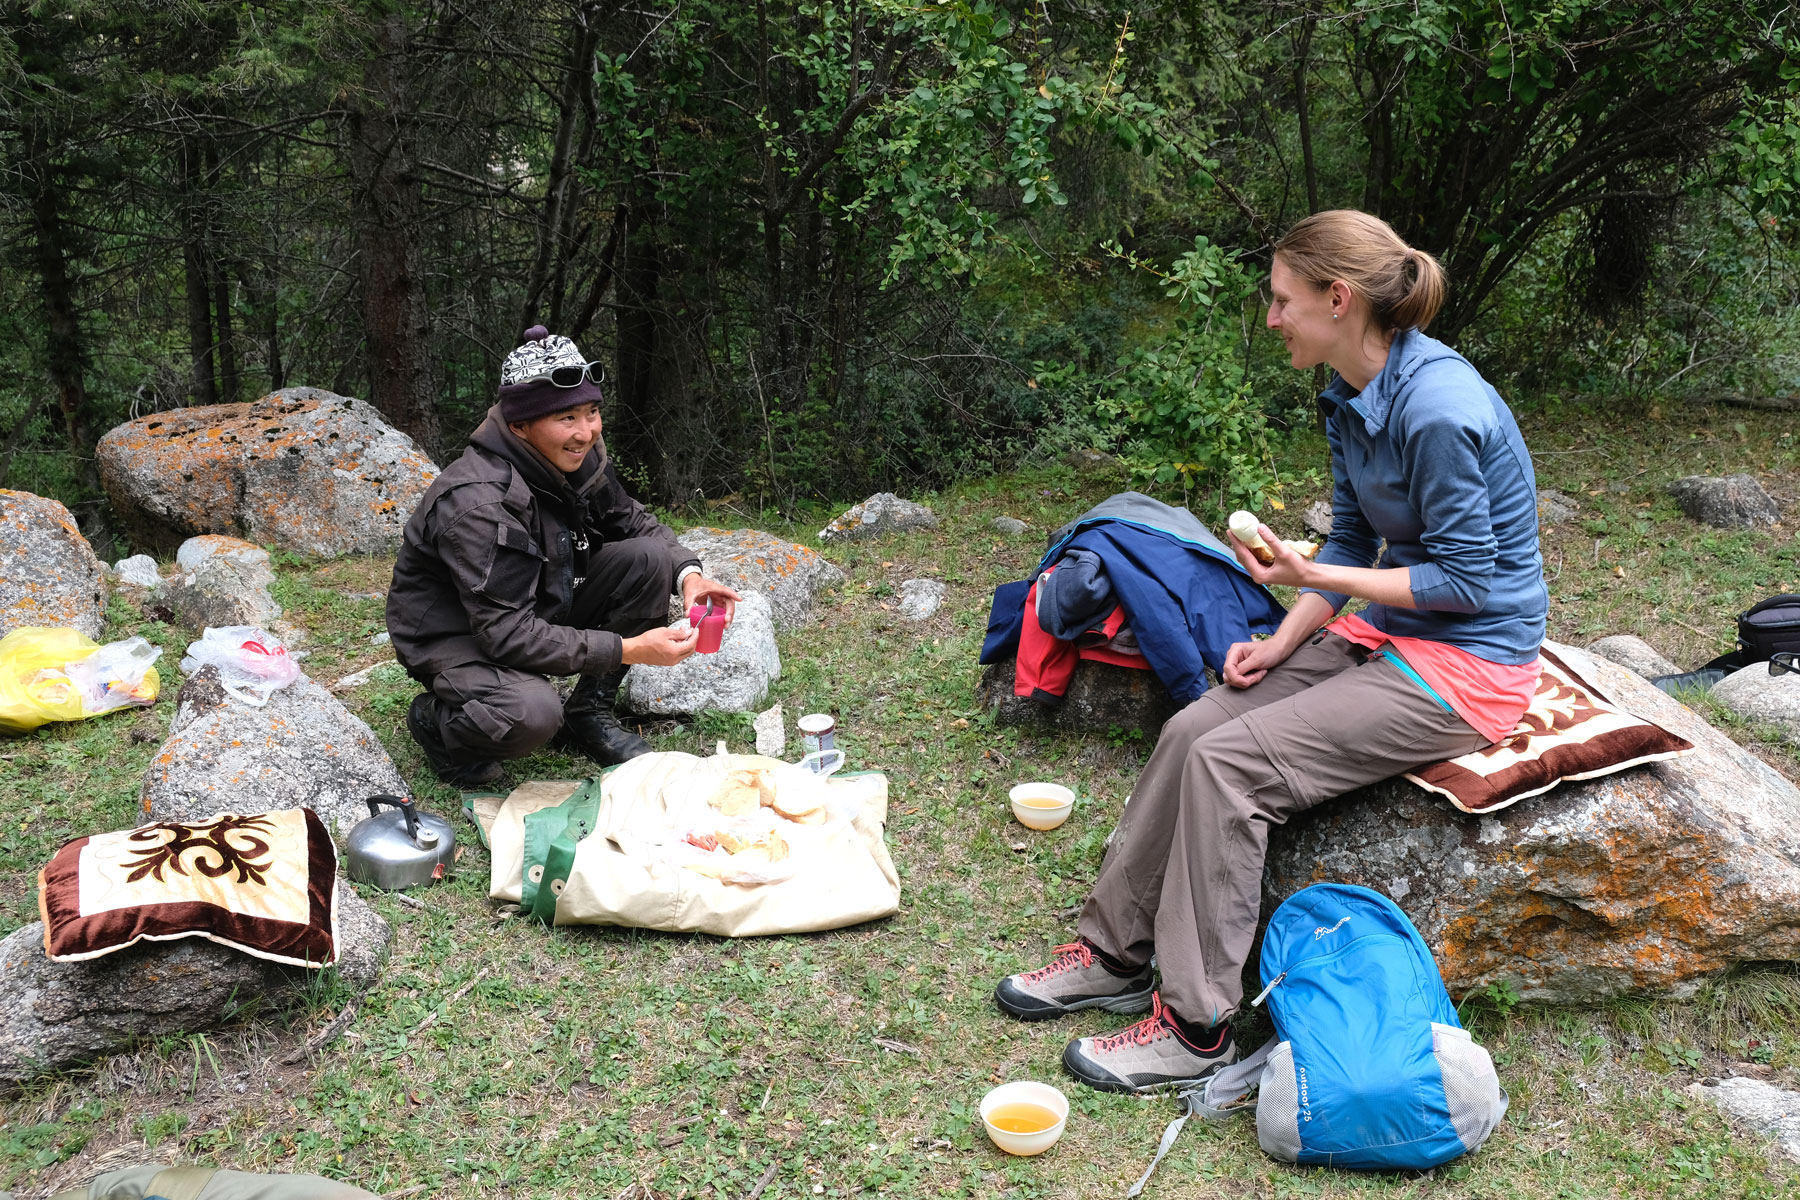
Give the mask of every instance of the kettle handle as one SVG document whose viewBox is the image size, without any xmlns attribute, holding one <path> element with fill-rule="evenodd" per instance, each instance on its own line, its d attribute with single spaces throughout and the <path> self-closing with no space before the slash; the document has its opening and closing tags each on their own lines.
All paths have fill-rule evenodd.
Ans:
<svg viewBox="0 0 1800 1200">
<path fill-rule="evenodd" d="M 406 823 L 408 836 L 416 840 L 418 829 L 417 811 L 411 800 L 387 794 L 368 797 L 366 801 L 372 817 L 379 815 L 382 804 L 399 808 Z"/>
</svg>

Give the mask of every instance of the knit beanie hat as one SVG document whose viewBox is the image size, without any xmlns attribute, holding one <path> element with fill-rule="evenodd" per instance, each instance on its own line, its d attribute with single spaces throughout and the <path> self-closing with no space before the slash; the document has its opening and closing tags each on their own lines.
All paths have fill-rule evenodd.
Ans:
<svg viewBox="0 0 1800 1200">
<path fill-rule="evenodd" d="M 602 392 L 598 381 L 580 373 L 587 360 L 569 337 L 549 333 L 544 326 L 536 325 L 525 331 L 525 342 L 508 355 L 502 365 L 498 398 L 502 419 L 509 423 L 522 422 L 602 400 Z M 577 381 L 573 386 L 558 386 L 550 376 L 559 369 Z"/>
</svg>

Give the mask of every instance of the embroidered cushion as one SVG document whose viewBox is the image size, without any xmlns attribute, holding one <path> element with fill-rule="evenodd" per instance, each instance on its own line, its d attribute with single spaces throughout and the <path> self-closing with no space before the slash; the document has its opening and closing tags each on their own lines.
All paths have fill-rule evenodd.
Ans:
<svg viewBox="0 0 1800 1200">
<path fill-rule="evenodd" d="M 1485 749 L 1408 772 L 1405 777 L 1425 789 L 1444 796 L 1463 812 L 1491 812 L 1551 789 L 1561 781 L 1597 778 L 1638 765 L 1672 758 L 1693 751 L 1691 742 L 1614 706 L 1585 683 L 1550 651 L 1544 650 L 1537 692 L 1528 710 L 1506 739 Z"/>
<path fill-rule="evenodd" d="M 321 819 L 304 807 L 245 816 L 227 813 L 197 822 L 167 822 L 75 839 L 59 849 L 40 873 L 39 899 L 48 957 L 58 961 L 81 961 L 116 952 L 140 941 L 202 937 L 270 961 L 317 968 L 336 962 L 336 849 Z"/>
</svg>

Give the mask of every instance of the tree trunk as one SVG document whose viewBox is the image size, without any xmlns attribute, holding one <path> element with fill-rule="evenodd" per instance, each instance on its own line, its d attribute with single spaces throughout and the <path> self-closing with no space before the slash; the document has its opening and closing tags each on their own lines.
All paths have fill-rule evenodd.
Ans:
<svg viewBox="0 0 1800 1200">
<path fill-rule="evenodd" d="M 663 466 L 659 445 L 654 435 L 660 414 L 657 380 L 658 324 L 657 306 L 661 266 L 652 228 L 639 206 L 622 207 L 625 229 L 620 241 L 621 266 L 617 276 L 617 378 L 612 429 L 608 436 L 609 447 L 619 461 L 632 467 L 641 478 L 661 479 Z"/>
<path fill-rule="evenodd" d="M 209 306 L 205 246 L 205 224 L 200 204 L 201 185 L 198 147 L 193 138 L 183 138 L 179 152 L 182 172 L 183 244 L 184 283 L 191 368 L 191 400 L 199 406 L 219 403 L 215 381 L 213 348 L 214 342 Z"/>
<path fill-rule="evenodd" d="M 377 26 L 372 55 L 364 70 L 362 93 L 346 113 L 370 402 L 435 459 L 442 451 L 429 313 L 418 244 L 424 206 L 421 185 L 411 166 L 413 119 L 402 79 L 409 42 L 403 14 L 390 14 Z"/>
<path fill-rule="evenodd" d="M 561 279 L 568 252 L 569 213 L 573 206 L 571 193 L 577 190 L 571 159 L 576 130 L 585 114 L 584 91 L 592 79 L 594 49 L 598 34 L 595 20 L 585 20 L 575 40 L 558 105 L 558 120 L 538 234 L 536 256 L 528 279 L 519 324 L 520 331 L 542 320 L 546 289 L 553 273 Z M 551 306 L 554 313 L 560 313 L 560 291 Z"/>
</svg>

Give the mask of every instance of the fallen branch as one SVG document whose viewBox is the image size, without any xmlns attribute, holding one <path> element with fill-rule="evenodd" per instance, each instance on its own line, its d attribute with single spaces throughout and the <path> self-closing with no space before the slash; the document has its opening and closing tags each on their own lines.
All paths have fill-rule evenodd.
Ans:
<svg viewBox="0 0 1800 1200">
<path fill-rule="evenodd" d="M 357 994 L 313 1037 L 301 1045 L 292 1049 L 278 1060 L 281 1065 L 291 1065 L 316 1052 L 332 1041 L 355 1017 L 363 997 Z"/>
<path fill-rule="evenodd" d="M 436 1022 L 444 1010 L 467 994 L 478 982 L 490 974 L 492 967 L 483 967 L 479 972 L 418 1023 L 409 1033 L 408 1037 L 414 1037 Z"/>
<path fill-rule="evenodd" d="M 744 1200 L 759 1200 L 759 1198 L 777 1174 L 778 1166 L 777 1162 L 771 1162 L 759 1180 L 747 1194 Z"/>
</svg>

